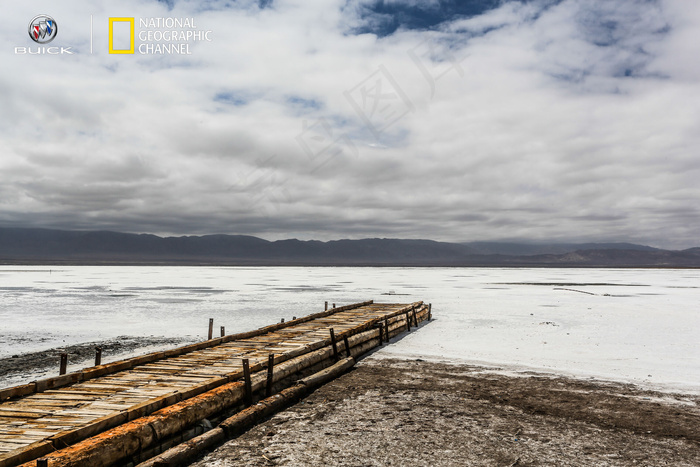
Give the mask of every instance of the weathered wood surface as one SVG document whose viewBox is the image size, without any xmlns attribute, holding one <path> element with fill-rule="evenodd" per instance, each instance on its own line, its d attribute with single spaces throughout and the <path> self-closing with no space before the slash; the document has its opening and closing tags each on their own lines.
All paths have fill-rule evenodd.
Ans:
<svg viewBox="0 0 700 467">
<path fill-rule="evenodd" d="M 374 328 L 379 321 L 388 323 L 393 335 L 399 332 L 396 328 L 406 325 L 406 312 L 423 304 L 376 304 L 365 302 L 356 306 L 337 308 L 259 330 L 216 339 L 165 352 L 161 352 L 62 376 L 47 382 L 37 382 L 4 392 L 18 397 L 0 403 L 0 467 L 18 465 L 79 441 L 203 393 L 242 380 L 242 359 L 249 359 L 253 380 L 265 384 L 269 354 L 275 354 L 275 364 L 313 351 L 330 344 L 330 328 L 334 329 L 337 337 L 344 339 L 337 343 L 346 351 L 344 337 Z M 26 395 L 27 386 L 32 386 L 33 393 Z"/>
<path fill-rule="evenodd" d="M 210 449 L 230 438 L 235 436 L 249 428 L 260 420 L 278 411 L 286 406 L 300 399 L 315 388 L 342 374 L 354 365 L 355 361 L 352 357 L 348 357 L 329 367 L 299 381 L 293 386 L 285 389 L 275 395 L 261 400 L 254 406 L 248 408 L 225 420 L 217 427 L 193 439 L 179 445 L 137 466 L 142 467 L 179 466 L 185 465 L 194 459 L 206 449 Z"/>
</svg>

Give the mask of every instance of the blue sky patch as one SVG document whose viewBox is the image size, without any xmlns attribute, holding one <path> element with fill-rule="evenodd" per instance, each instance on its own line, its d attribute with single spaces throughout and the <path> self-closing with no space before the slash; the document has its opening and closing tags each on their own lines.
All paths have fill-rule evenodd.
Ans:
<svg viewBox="0 0 700 467">
<path fill-rule="evenodd" d="M 229 105 L 238 106 L 243 106 L 248 104 L 252 100 L 251 95 L 240 92 L 232 91 L 218 92 L 214 97 L 214 101 L 217 102 Z"/>
<path fill-rule="evenodd" d="M 298 109 L 311 110 L 318 110 L 323 107 L 323 103 L 318 101 L 314 99 L 309 99 L 303 98 L 299 96 L 289 96 L 286 98 L 286 102 L 293 107 Z"/>
<path fill-rule="evenodd" d="M 381 0 L 358 7 L 359 18 L 362 24 L 353 30 L 354 34 L 372 33 L 380 37 L 391 35 L 399 29 L 410 29 L 425 30 L 432 29 L 445 22 L 470 17 L 477 16 L 495 8 L 502 4 L 501 0 L 441 0 L 437 2 L 426 2 L 422 4 L 415 2 L 408 4 L 400 2 L 387 2 Z"/>
</svg>

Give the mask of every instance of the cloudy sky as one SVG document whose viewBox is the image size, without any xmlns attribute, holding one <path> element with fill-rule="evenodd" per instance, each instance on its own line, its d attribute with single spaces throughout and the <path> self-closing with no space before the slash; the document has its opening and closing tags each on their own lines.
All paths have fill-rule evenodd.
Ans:
<svg viewBox="0 0 700 467">
<path fill-rule="evenodd" d="M 0 226 L 100 229 L 173 235 L 220 233 L 252 234 L 265 238 L 331 239 L 372 237 L 425 238 L 448 241 L 495 240 L 630 241 L 671 248 L 700 246 L 700 2 L 685 0 L 480 0 L 458 1 L 404 0 L 224 0 L 24 1 L 0 0 L 3 21 L 0 37 Z M 140 18 L 192 18 L 197 31 L 211 31 L 211 41 L 189 41 L 189 55 L 141 54 L 139 34 L 173 29 L 140 27 Z M 135 54 L 109 54 L 109 17 L 135 17 Z M 30 20 L 38 14 L 51 15 L 59 25 L 57 37 L 47 45 L 34 44 L 27 33 Z M 70 48 L 72 55 L 29 55 L 15 52 L 47 46 Z M 115 25 L 115 48 L 124 40 Z"/>
</svg>

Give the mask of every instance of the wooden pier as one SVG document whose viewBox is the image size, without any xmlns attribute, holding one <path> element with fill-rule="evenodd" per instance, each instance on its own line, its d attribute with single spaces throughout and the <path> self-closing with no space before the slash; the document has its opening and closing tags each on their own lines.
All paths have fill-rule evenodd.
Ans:
<svg viewBox="0 0 700 467">
<path fill-rule="evenodd" d="M 167 351 L 154 353 L 34 382 L 0 391 L 0 467 L 29 466 L 86 466 L 137 465 L 166 449 L 212 428 L 212 423 L 230 417 L 259 400 L 284 390 L 301 377 L 331 366 L 343 358 L 351 360 L 431 317 L 430 306 L 419 302 L 408 304 L 376 304 L 371 301 L 328 310 L 253 331 L 221 337 Z M 149 465 L 170 465 L 167 461 Z"/>
</svg>

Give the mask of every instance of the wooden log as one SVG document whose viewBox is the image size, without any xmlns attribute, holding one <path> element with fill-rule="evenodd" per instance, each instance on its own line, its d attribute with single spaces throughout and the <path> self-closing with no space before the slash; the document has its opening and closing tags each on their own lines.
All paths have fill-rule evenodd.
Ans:
<svg viewBox="0 0 700 467">
<path fill-rule="evenodd" d="M 355 361 L 352 357 L 348 357 L 341 360 L 335 364 L 310 376 L 309 376 L 298 381 L 298 384 L 302 384 L 308 388 L 315 388 L 324 384 L 328 381 L 338 376 L 354 366 Z"/>
<path fill-rule="evenodd" d="M 67 371 L 67 353 L 61 353 L 60 356 L 60 360 L 59 375 L 65 375 Z"/>
<path fill-rule="evenodd" d="M 208 336 L 208 340 L 211 340 L 213 337 L 213 327 L 214 319 L 212 318 L 209 319 Z"/>
<path fill-rule="evenodd" d="M 244 378 L 245 392 L 245 402 L 247 406 L 252 405 L 252 396 L 251 377 L 249 363 L 249 359 L 245 358 L 242 360 Z"/>
<path fill-rule="evenodd" d="M 34 393 L 36 390 L 36 383 L 30 383 L 1 390 L 0 391 L 0 402 L 11 398 L 24 396 L 30 394 Z"/>
<path fill-rule="evenodd" d="M 212 449 L 226 441 L 227 437 L 223 429 L 218 427 L 201 435 L 187 441 L 174 447 L 154 458 L 138 465 L 138 467 L 170 467 L 187 465 L 196 459 L 199 454 L 205 451 Z"/>
</svg>

